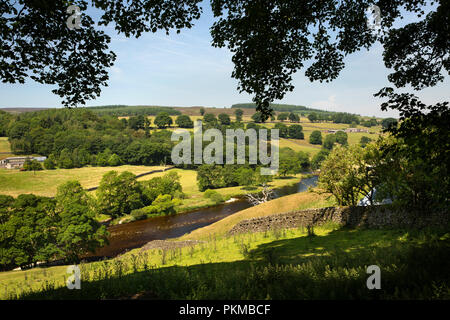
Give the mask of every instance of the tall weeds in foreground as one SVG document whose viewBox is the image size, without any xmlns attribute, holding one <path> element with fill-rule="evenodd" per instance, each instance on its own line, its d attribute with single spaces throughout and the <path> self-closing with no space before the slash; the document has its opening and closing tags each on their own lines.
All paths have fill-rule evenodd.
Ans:
<svg viewBox="0 0 450 320">
<path fill-rule="evenodd" d="M 144 292 L 157 299 L 373 299 L 450 299 L 450 235 L 446 232 L 386 230 L 341 230 L 324 233 L 321 228 L 315 228 L 316 237 L 308 238 L 305 230 L 281 230 L 255 234 L 233 235 L 188 247 L 171 249 L 156 249 L 144 252 L 135 251 L 115 259 L 80 265 L 82 272 L 82 290 L 71 290 L 51 282 L 43 283 L 40 288 L 25 288 L 21 291 L 8 286 L 6 293 L 10 298 L 37 299 L 88 299 L 125 298 L 139 292 Z M 367 290 L 367 266 L 375 264 L 382 269 L 382 290 Z M 325 226 L 335 231 L 336 226 Z M 225 259 L 228 253 L 231 259 Z"/>
</svg>

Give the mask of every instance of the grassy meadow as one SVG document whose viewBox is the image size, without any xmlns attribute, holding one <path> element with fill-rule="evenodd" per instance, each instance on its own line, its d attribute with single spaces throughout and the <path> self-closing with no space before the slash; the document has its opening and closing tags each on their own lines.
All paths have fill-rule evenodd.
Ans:
<svg viewBox="0 0 450 320">
<path fill-rule="evenodd" d="M 22 171 L 16 170 L 0 169 L 0 194 L 4 194 L 16 197 L 21 194 L 30 193 L 41 196 L 54 196 L 59 185 L 71 180 L 78 180 L 84 188 L 89 188 L 98 186 L 104 174 L 112 170 L 120 172 L 129 171 L 135 174 L 139 174 L 164 168 L 159 166 L 142 166 L 124 165 L 116 167 L 88 167 L 68 169 L 45 170 L 33 172 L 34 171 Z"/>
<path fill-rule="evenodd" d="M 296 152 L 302 151 L 307 153 L 312 157 L 316 154 L 321 150 L 321 146 L 312 145 L 307 142 L 307 140 L 289 139 L 280 138 L 280 142 L 279 146 L 280 148 L 284 148 L 286 147 L 290 148 Z"/>
<path fill-rule="evenodd" d="M 160 166 L 140 166 L 124 165 L 116 167 L 89 167 L 69 169 L 44 170 L 35 172 L 31 171 L 25 171 L 0 169 L 0 194 L 4 194 L 16 197 L 21 194 L 30 193 L 41 196 L 55 196 L 58 186 L 70 180 L 78 180 L 84 188 L 90 188 L 98 186 L 104 174 L 112 170 L 120 172 L 129 171 L 137 175 L 154 170 L 159 170 L 165 168 Z M 212 200 L 204 197 L 204 193 L 199 191 L 197 184 L 197 173 L 195 170 L 171 169 L 179 174 L 183 191 L 186 196 L 182 201 L 181 205 L 176 208 L 177 212 L 183 212 L 199 208 L 211 206 L 216 204 Z M 238 186 L 218 189 L 216 191 L 220 193 L 225 201 L 233 197 L 242 196 L 249 192 L 245 187 Z M 277 188 L 298 183 L 303 175 L 299 174 L 294 176 L 281 179 L 275 179 L 268 184 L 273 188 Z M 168 172 L 158 172 L 138 178 L 138 181 L 143 181 L 164 175 Z M 118 220 L 125 222 L 131 219 L 131 215 L 126 215 Z M 255 188 L 250 192 L 256 192 L 262 188 Z M 98 219 L 104 220 L 105 216 Z M 92 192 L 94 196 L 95 191 Z"/>
<path fill-rule="evenodd" d="M 0 160 L 4 159 L 8 157 L 15 156 L 11 152 L 10 142 L 9 142 L 7 137 L 0 137 Z"/>
<path fill-rule="evenodd" d="M 116 258 L 97 262 L 80 264 L 81 276 L 81 290 L 69 290 L 64 286 L 68 275 L 64 266 L 0 273 L 0 299 L 107 299 L 124 298 L 155 299 L 450 299 L 448 272 L 450 265 L 450 235 L 439 230 L 417 231 L 395 230 L 372 230 L 346 229 L 334 224 L 315 228 L 315 236 L 309 236 L 303 228 L 237 235 L 211 236 L 203 242 L 182 248 L 141 250 L 136 249 Z M 366 268 L 370 265 L 378 265 L 382 271 L 382 290 L 368 290 L 366 286 L 367 275 Z"/>
<path fill-rule="evenodd" d="M 0 152 L 4 153 L 7 152 L 11 152 L 10 144 L 7 137 L 0 137 Z"/>
</svg>

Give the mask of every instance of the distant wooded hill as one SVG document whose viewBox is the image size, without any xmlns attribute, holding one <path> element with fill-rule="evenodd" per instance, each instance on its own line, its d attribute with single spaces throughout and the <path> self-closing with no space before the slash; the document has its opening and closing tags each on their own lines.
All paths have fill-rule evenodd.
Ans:
<svg viewBox="0 0 450 320">
<path fill-rule="evenodd" d="M 49 108 L 33 108 L 20 107 L 16 108 L 0 108 L 0 112 L 1 111 L 7 112 L 13 114 L 18 114 L 26 112 L 33 112 L 51 109 Z"/>
<path fill-rule="evenodd" d="M 120 116 L 139 116 L 137 115 L 151 116 L 156 115 L 161 112 L 166 112 L 170 115 L 180 115 L 181 112 L 171 107 L 155 106 L 139 106 L 117 105 L 105 105 L 107 106 L 86 107 L 90 110 L 97 114 L 103 115 Z"/>
<path fill-rule="evenodd" d="M 323 110 L 311 108 L 304 106 L 300 105 L 278 104 L 270 104 L 274 111 L 283 112 L 288 112 L 301 113 L 308 114 L 308 113 L 329 114 L 338 113 L 336 112 Z M 252 103 L 242 103 L 240 104 L 234 104 L 230 107 L 232 108 L 236 108 L 247 109 L 256 108 L 256 104 Z"/>
</svg>

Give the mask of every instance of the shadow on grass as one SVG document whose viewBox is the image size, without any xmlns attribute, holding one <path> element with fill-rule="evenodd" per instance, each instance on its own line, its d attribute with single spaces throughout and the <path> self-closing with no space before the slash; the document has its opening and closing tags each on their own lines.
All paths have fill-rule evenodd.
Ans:
<svg viewBox="0 0 450 320">
<path fill-rule="evenodd" d="M 258 187 L 254 186 L 245 186 L 240 189 L 242 190 L 249 191 L 253 191 L 258 189 Z"/>
<path fill-rule="evenodd" d="M 56 289 L 50 287 L 41 292 L 22 295 L 23 299 L 201 299 L 398 299 L 450 299 L 450 239 L 439 240 L 439 236 L 425 241 L 408 240 L 405 230 L 358 230 L 340 229 L 323 236 L 306 237 L 278 240 L 261 245 L 245 254 L 246 260 L 224 263 L 207 263 L 190 266 L 171 266 L 102 279 L 101 271 L 97 270 L 93 279 L 81 281 L 81 290 L 69 290 L 65 287 Z M 367 277 L 366 268 L 370 265 L 378 265 L 382 271 L 382 290 L 368 290 L 366 284 Z"/>
<path fill-rule="evenodd" d="M 291 179 L 295 179 L 298 177 L 292 176 L 278 176 L 277 179 L 287 180 Z"/>
<path fill-rule="evenodd" d="M 326 235 L 304 236 L 292 239 L 276 240 L 272 242 L 259 245 L 257 248 L 249 252 L 248 258 L 252 260 L 261 260 L 272 263 L 295 264 L 303 263 L 314 258 L 322 256 L 343 255 L 352 253 L 358 251 L 359 254 L 387 245 L 400 245 L 398 238 L 404 235 L 407 231 L 397 230 L 365 230 L 344 228 L 333 231 Z M 271 260 L 267 261 L 268 257 Z"/>
</svg>

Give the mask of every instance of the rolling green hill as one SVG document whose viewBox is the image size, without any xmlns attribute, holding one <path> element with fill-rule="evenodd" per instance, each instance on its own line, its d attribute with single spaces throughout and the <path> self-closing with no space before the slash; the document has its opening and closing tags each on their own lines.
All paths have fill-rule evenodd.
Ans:
<svg viewBox="0 0 450 320">
<path fill-rule="evenodd" d="M 156 115 L 161 112 L 166 112 L 170 115 L 180 115 L 181 112 L 171 107 L 157 106 L 139 106 L 117 105 L 108 105 L 104 106 L 89 107 L 87 108 L 97 114 L 102 115 L 119 116 L 117 117 L 128 116 L 135 116 L 142 115 L 147 116 Z"/>
</svg>

